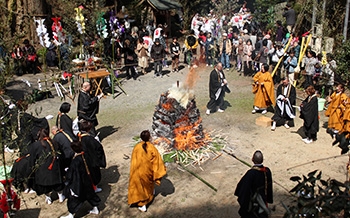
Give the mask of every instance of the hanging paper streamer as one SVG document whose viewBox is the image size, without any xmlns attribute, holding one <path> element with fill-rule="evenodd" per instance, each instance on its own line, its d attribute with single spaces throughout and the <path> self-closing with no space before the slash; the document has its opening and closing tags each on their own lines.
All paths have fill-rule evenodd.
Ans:
<svg viewBox="0 0 350 218">
<path fill-rule="evenodd" d="M 84 17 L 82 13 L 82 9 L 84 8 L 80 7 L 79 7 L 74 9 L 76 12 L 76 16 L 75 18 L 78 30 L 78 31 L 80 34 L 84 34 L 85 32 L 85 26 Z"/>
<path fill-rule="evenodd" d="M 117 27 L 119 23 L 118 24 L 118 20 L 116 16 L 115 15 L 114 11 L 112 11 L 114 10 L 110 11 L 110 15 L 109 24 L 111 32 L 112 38 L 118 38 L 118 31 L 115 30 L 117 30 L 116 26 Z"/>
<path fill-rule="evenodd" d="M 104 12 L 100 12 L 98 15 L 98 16 L 96 24 L 97 31 L 100 37 L 103 38 L 107 38 L 108 34 L 107 29 L 107 25 L 106 25 L 107 23 L 105 19 L 103 18 Z"/>
<path fill-rule="evenodd" d="M 65 34 L 63 32 L 63 28 L 62 28 L 60 20 L 61 20 L 61 17 L 57 17 L 55 18 L 51 18 L 53 21 L 52 27 L 53 37 L 55 41 L 56 44 L 60 45 L 65 42 Z"/>
<path fill-rule="evenodd" d="M 47 32 L 47 29 L 44 24 L 45 19 L 35 19 L 35 17 L 34 16 L 34 21 L 36 25 L 36 31 L 40 41 L 40 44 L 44 47 L 49 47 L 50 43 L 50 39 Z"/>
</svg>

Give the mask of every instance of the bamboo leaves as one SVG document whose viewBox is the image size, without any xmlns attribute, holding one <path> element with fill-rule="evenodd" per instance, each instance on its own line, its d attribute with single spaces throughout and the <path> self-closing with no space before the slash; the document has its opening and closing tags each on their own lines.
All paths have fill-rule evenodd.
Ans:
<svg viewBox="0 0 350 218">
<path fill-rule="evenodd" d="M 349 217 L 350 213 L 350 204 L 348 200 L 350 196 L 349 191 L 350 186 L 349 182 L 343 183 L 338 181 L 334 179 L 324 180 L 321 179 L 322 175 L 321 171 L 316 170 L 307 174 L 307 176 L 303 176 L 303 178 L 296 176 L 291 177 L 290 180 L 299 183 L 289 192 L 297 194 L 298 198 L 297 197 L 296 205 L 288 206 L 284 206 L 286 210 L 284 217 L 286 218 L 291 217 L 323 217 L 327 216 L 334 217 L 338 217 L 339 213 L 344 213 L 344 217 Z"/>
</svg>

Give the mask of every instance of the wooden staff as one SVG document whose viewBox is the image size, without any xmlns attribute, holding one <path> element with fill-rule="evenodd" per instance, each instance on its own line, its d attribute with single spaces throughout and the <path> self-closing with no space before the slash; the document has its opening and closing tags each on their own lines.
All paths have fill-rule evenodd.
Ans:
<svg viewBox="0 0 350 218">
<path fill-rule="evenodd" d="M 287 167 L 287 171 L 291 169 L 295 168 L 309 164 L 310 164 L 321 161 L 325 160 L 332 159 L 344 156 L 345 155 L 347 154 L 341 154 L 343 155 L 338 155 L 324 158 L 316 159 L 317 160 L 312 160 L 312 161 L 301 164 L 288 168 Z"/>
<path fill-rule="evenodd" d="M 182 164 L 181 162 L 177 161 L 178 165 L 179 165 L 185 170 L 198 179 L 212 189 L 216 192 L 217 192 L 217 189 L 210 184 L 202 178 L 193 172 L 191 171 Z"/>
<path fill-rule="evenodd" d="M 277 70 L 284 57 L 283 55 L 279 60 L 272 73 L 271 72 L 271 77 L 273 77 Z M 286 52 L 292 40 L 292 37 L 290 37 L 286 46 L 285 45 L 284 53 Z"/>
</svg>

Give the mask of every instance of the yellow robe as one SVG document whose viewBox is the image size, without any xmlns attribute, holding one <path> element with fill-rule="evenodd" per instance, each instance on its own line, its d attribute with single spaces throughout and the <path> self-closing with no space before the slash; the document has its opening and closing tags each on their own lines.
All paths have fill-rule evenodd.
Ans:
<svg viewBox="0 0 350 218">
<path fill-rule="evenodd" d="M 331 128 L 340 132 L 343 131 L 343 119 L 344 111 L 346 106 L 345 103 L 347 99 L 347 98 L 346 94 L 342 93 L 338 94 L 334 92 L 331 96 L 331 101 L 325 113 L 326 116 L 329 117 L 328 122 L 328 128 Z"/>
<path fill-rule="evenodd" d="M 254 81 L 253 86 L 253 92 L 255 95 L 254 102 L 254 106 L 255 106 L 259 108 L 266 108 L 270 106 L 271 104 L 275 106 L 275 101 L 274 86 L 272 78 L 270 73 L 268 72 L 262 73 L 264 72 L 259 72 L 254 75 L 253 80 Z M 263 85 L 260 84 L 263 83 Z"/>
<path fill-rule="evenodd" d="M 343 123 L 344 121 L 343 131 L 346 132 L 350 133 L 350 98 L 347 98 L 347 101 L 345 105 L 345 108 L 343 116 Z M 348 133 L 347 137 L 349 137 L 350 136 Z"/>
<path fill-rule="evenodd" d="M 147 154 L 142 146 L 145 143 L 142 141 L 135 146 L 133 150 L 131 160 L 130 173 L 128 193 L 128 205 L 135 204 L 139 206 L 148 205 L 153 199 L 154 184 L 160 185 L 160 179 L 166 175 L 166 169 L 163 161 L 157 149 L 149 142 L 147 142 Z"/>
</svg>

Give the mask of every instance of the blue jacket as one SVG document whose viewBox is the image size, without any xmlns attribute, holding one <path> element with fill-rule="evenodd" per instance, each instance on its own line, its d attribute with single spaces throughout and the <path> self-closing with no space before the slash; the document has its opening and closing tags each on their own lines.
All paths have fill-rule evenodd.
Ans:
<svg viewBox="0 0 350 218">
<path fill-rule="evenodd" d="M 298 62 L 296 57 L 295 56 L 291 59 L 291 57 L 289 56 L 284 62 L 285 69 L 289 72 L 287 73 L 294 73 L 294 69 L 296 68 Z M 289 62 L 288 62 L 290 59 L 292 60 Z"/>
</svg>

